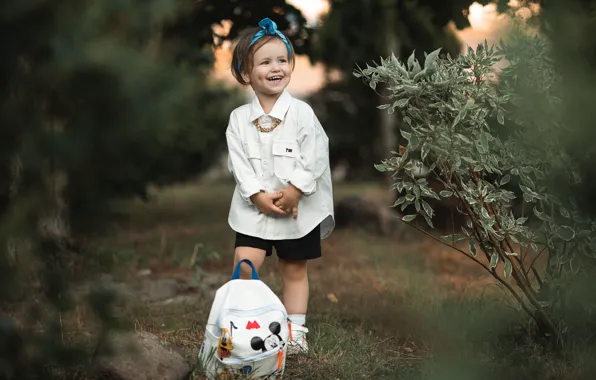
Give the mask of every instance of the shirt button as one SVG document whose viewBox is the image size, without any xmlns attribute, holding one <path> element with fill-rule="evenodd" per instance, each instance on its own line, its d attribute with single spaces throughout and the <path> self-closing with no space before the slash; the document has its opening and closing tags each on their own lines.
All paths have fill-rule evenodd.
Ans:
<svg viewBox="0 0 596 380">
<path fill-rule="evenodd" d="M 263 162 L 263 166 L 267 166 L 268 165 L 268 161 L 264 160 Z"/>
</svg>

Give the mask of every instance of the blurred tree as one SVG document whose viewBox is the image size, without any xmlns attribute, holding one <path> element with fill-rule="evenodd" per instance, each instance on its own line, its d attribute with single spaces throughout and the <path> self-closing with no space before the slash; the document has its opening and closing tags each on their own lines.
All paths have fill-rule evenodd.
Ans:
<svg viewBox="0 0 596 380">
<path fill-rule="evenodd" d="M 34 259 L 41 261 L 40 286 L 49 305 L 42 314 L 30 311 L 31 321 L 23 321 L 19 327 L 4 316 L 0 316 L 0 378 L 51 378 L 50 366 L 80 366 L 83 357 L 63 344 L 58 318 L 73 306 L 66 294 L 68 282 L 61 259 L 63 251 L 69 248 L 71 233 L 94 231 L 105 224 L 111 199 L 146 195 L 148 184 L 163 185 L 193 177 L 209 166 L 226 143 L 223 136 L 230 110 L 239 103 L 239 96 L 211 80 L 210 71 L 213 60 L 213 26 L 226 19 L 234 23 L 230 35 L 217 37 L 230 40 L 243 27 L 255 25 L 260 18 L 274 14 L 281 27 L 289 26 L 296 44 L 306 50 L 303 18 L 295 8 L 287 6 L 283 0 L 257 2 L 160 0 L 108 0 L 97 2 L 69 0 L 7 0 L 0 3 L 0 207 L 0 308 L 5 312 L 10 301 L 18 300 L 26 294 L 13 281 L 23 252 L 28 253 L 27 266 L 35 267 Z M 100 319 L 109 319 L 110 298 L 100 294 L 93 305 Z M 26 329 L 32 326 L 50 326 L 40 334 Z"/>
<path fill-rule="evenodd" d="M 210 82 L 209 73 L 213 60 L 212 45 L 235 37 L 240 29 L 257 24 L 260 18 L 273 13 L 281 28 L 288 28 L 299 50 L 306 51 L 308 31 L 301 26 L 306 23 L 299 11 L 282 0 L 256 1 L 132 1 L 123 3 L 115 0 L 92 5 L 68 0 L 55 2 L 26 0 L 5 2 L 1 5 L 0 28 L 4 48 L 1 53 L 0 94 L 3 105 L 2 156 L 0 209 L 7 208 L 9 161 L 18 158 L 31 189 L 40 188 L 42 179 L 50 182 L 55 194 L 65 197 L 59 203 L 71 205 L 68 214 L 74 227 L 81 228 L 102 219 L 98 217 L 107 211 L 106 202 L 115 197 L 144 196 L 148 183 L 162 185 L 196 176 L 215 160 L 224 143 L 222 136 L 229 112 L 239 101 L 220 85 Z M 212 26 L 230 19 L 232 27 L 227 35 L 214 36 Z"/>
<path fill-rule="evenodd" d="M 423 53 L 443 46 L 444 52 L 456 56 L 461 48 L 450 22 L 459 30 L 469 25 L 464 12 L 473 1 L 469 0 L 368 0 L 358 1 L 332 0 L 330 12 L 323 21 L 313 40 L 313 59 L 324 63 L 328 72 L 328 84 L 310 99 L 330 134 L 333 164 L 346 161 L 352 170 L 352 176 L 375 174 L 370 162 L 377 162 L 391 150 L 395 150 L 397 115 L 389 115 L 374 108 L 383 102 L 377 94 L 362 92 L 361 81 L 352 75 L 357 66 L 370 63 L 371 57 L 389 56 L 392 52 L 399 57 L 407 57 L 414 49 L 419 59 L 423 57 Z M 333 73 L 340 75 L 339 80 L 334 80 Z M 489 1 L 479 1 L 485 5 Z"/>
<path fill-rule="evenodd" d="M 574 128 L 560 137 L 563 145 L 567 152 L 582 163 L 580 173 L 584 179 L 580 185 L 569 189 L 567 196 L 573 196 L 583 206 L 583 210 L 592 215 L 596 215 L 596 200 L 593 196 L 596 192 L 596 147 L 594 143 L 596 139 L 596 130 L 593 126 L 596 118 L 596 109 L 593 105 L 593 101 L 596 97 L 596 21 L 596 0 L 545 0 L 541 2 L 543 8 L 540 19 L 543 32 L 552 43 L 554 65 L 562 79 L 559 85 L 564 101 L 565 117 Z"/>
<path fill-rule="evenodd" d="M 213 45 L 220 46 L 226 41 L 233 41 L 243 29 L 257 25 L 262 18 L 269 17 L 277 23 L 279 29 L 287 32 L 295 48 L 297 54 L 308 54 L 310 50 L 310 37 L 313 29 L 306 26 L 306 20 L 298 9 L 282 0 L 229 0 L 224 2 L 216 0 L 178 0 L 179 7 L 175 17 L 164 27 L 164 35 L 168 40 L 168 46 L 178 57 L 192 60 L 202 56 L 204 48 Z M 212 24 L 220 26 L 222 31 L 215 34 L 215 41 L 211 28 Z M 224 26 L 223 21 L 232 21 L 229 31 Z"/>
</svg>

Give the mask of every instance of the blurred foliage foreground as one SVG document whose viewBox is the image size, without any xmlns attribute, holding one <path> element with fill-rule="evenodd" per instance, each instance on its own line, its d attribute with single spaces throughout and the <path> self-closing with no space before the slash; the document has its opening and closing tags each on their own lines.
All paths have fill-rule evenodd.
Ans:
<svg viewBox="0 0 596 380">
<path fill-rule="evenodd" d="M 42 313 L 30 312 L 31 321 L 22 321 L 18 329 L 3 313 L 0 317 L 0 378 L 50 378 L 49 365 L 68 366 L 85 362 L 73 351 L 64 347 L 58 333 L 59 317 L 73 306 L 66 296 L 63 252 L 76 251 L 81 247 L 74 237 L 101 230 L 111 212 L 110 201 L 123 198 L 145 197 L 149 185 L 163 186 L 195 177 L 211 165 L 226 142 L 222 137 L 230 111 L 240 103 L 239 93 L 229 91 L 209 78 L 213 63 L 213 45 L 235 38 L 244 27 L 256 25 L 263 14 L 272 14 L 274 10 L 287 16 L 278 21 L 280 28 L 293 30 L 290 37 L 302 54 L 308 34 L 304 29 L 305 21 L 300 12 L 283 0 L 258 1 L 119 0 L 93 1 L 63 0 L 9 0 L 0 3 L 0 233 L 0 306 L 4 312 L 13 301 L 25 299 L 28 291 L 15 286 L 18 268 L 30 274 L 38 269 L 42 279 L 32 276 L 29 283 L 39 280 L 39 288 L 53 312 Z M 109 299 L 99 291 L 93 302 L 97 316 L 104 321 L 110 313 Z M 233 26 L 227 35 L 218 35 L 214 42 L 213 25 L 221 25 L 223 20 L 232 20 Z M 289 29 L 290 19 L 297 25 Z M 48 322 L 39 327 L 40 318 Z"/>
<path fill-rule="evenodd" d="M 594 68 L 585 66 L 584 59 L 592 53 L 566 49 L 564 59 L 559 49 L 560 37 L 549 39 L 550 33 L 565 34 L 560 30 L 549 29 L 571 17 L 578 28 L 586 28 L 583 38 L 594 34 L 589 32 L 595 22 L 573 12 L 555 17 L 551 13 L 562 10 L 555 5 L 544 11 L 544 33 L 538 33 L 526 22 L 517 18 L 508 36 L 497 46 L 481 45 L 456 59 L 439 58 L 439 49 L 427 55 L 423 67 L 412 55 L 405 63 L 392 56 L 377 65 L 354 72 L 374 89 L 383 84 L 391 91 L 390 102 L 379 107 L 391 113 L 399 111 L 405 126 L 401 132 L 408 143 L 396 155 L 376 166 L 379 170 L 393 173 L 396 180 L 394 187 L 401 195 L 394 204 L 407 214 L 401 219 L 412 224 L 422 221 L 432 228 L 434 211 L 428 200 L 453 199 L 458 212 L 466 217 L 462 225 L 454 225 L 454 233 L 439 238 L 482 267 L 498 281 L 515 304 L 534 320 L 538 337 L 560 349 L 584 339 L 593 340 L 596 332 L 595 318 L 596 304 L 592 284 L 596 260 L 596 216 L 590 206 L 592 175 L 593 145 L 578 152 L 583 143 L 579 141 L 569 146 L 569 137 L 593 133 L 593 108 L 577 109 L 578 98 L 594 99 L 593 81 L 582 84 L 579 78 L 593 77 Z M 420 179 L 418 167 L 424 164 L 442 187 L 436 192 L 425 177 Z M 467 250 L 456 248 L 455 243 L 462 240 L 469 242 Z M 573 44 L 571 34 L 566 44 Z"/>
</svg>

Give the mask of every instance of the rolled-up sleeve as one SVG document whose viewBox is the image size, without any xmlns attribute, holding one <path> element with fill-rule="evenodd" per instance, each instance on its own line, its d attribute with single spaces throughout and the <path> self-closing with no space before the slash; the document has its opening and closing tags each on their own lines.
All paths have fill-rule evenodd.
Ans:
<svg viewBox="0 0 596 380">
<path fill-rule="evenodd" d="M 249 198 L 263 189 L 261 182 L 257 177 L 255 172 L 243 148 L 241 139 L 234 133 L 233 129 L 229 128 L 226 132 L 226 137 L 229 155 L 228 158 L 228 168 L 230 172 L 234 177 L 239 187 L 239 191 L 242 198 L 249 203 L 252 203 Z"/>
<path fill-rule="evenodd" d="M 317 181 L 329 166 L 329 159 L 328 148 L 329 140 L 316 116 L 313 112 L 301 126 L 298 138 L 298 142 L 300 147 L 300 154 L 297 158 L 296 167 L 289 177 L 289 182 L 301 191 L 307 196 L 316 192 L 317 185 Z"/>
</svg>

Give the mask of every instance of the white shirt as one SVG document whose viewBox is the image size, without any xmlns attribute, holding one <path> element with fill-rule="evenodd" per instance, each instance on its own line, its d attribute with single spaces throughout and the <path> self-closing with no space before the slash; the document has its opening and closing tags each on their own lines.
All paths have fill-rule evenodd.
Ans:
<svg viewBox="0 0 596 380">
<path fill-rule="evenodd" d="M 226 134 L 229 153 L 228 167 L 237 182 L 232 198 L 228 221 L 231 228 L 237 232 L 247 235 L 269 240 L 297 239 L 304 236 L 321 223 L 321 239 L 327 238 L 335 227 L 332 186 L 329 159 L 329 140 L 314 112 L 308 104 L 291 96 L 288 92 L 284 91 L 277 100 L 270 114 L 265 114 L 256 96 L 251 103 L 239 107 L 232 112 Z M 270 215 L 260 214 L 256 207 L 250 200 L 250 196 L 262 190 L 268 193 L 273 193 L 287 187 L 289 182 L 304 193 L 298 202 L 298 219 L 293 219 L 291 213 L 287 215 Z M 269 116 L 282 121 L 273 131 L 266 133 L 259 131 L 252 121 L 261 118 L 261 126 L 265 127 Z"/>
</svg>

